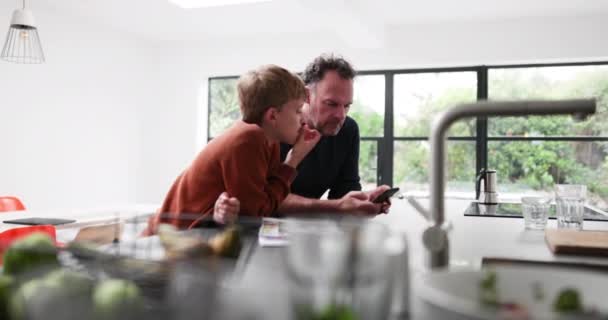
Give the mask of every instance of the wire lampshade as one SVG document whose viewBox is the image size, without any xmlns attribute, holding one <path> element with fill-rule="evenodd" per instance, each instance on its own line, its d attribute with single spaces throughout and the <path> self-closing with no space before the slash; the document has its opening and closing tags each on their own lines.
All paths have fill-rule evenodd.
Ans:
<svg viewBox="0 0 608 320">
<path fill-rule="evenodd" d="M 18 9 L 13 12 L 11 23 L 0 57 L 7 61 L 18 63 L 42 63 L 45 61 L 43 52 L 34 19 L 31 11 L 25 8 L 25 0 L 23 0 L 23 9 Z"/>
</svg>

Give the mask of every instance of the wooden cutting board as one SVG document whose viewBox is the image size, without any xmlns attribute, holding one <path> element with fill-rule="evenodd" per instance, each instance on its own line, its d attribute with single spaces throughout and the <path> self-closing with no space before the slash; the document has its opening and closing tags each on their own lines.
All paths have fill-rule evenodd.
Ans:
<svg viewBox="0 0 608 320">
<path fill-rule="evenodd" d="M 564 229 L 545 229 L 545 238 L 548 245 L 552 252 L 556 254 L 571 254 L 580 255 L 603 256 L 608 256 L 608 231 L 583 231 Z"/>
<path fill-rule="evenodd" d="M 79 242 L 86 242 L 99 245 L 109 244 L 114 242 L 116 240 L 120 240 L 121 234 L 122 234 L 123 226 L 121 223 L 114 223 L 108 224 L 85 227 L 80 229 L 74 240 L 74 241 Z"/>
</svg>

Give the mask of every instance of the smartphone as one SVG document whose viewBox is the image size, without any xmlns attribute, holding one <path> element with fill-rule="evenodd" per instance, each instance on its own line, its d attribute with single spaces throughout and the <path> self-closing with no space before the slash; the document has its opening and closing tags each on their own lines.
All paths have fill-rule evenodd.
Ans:
<svg viewBox="0 0 608 320">
<path fill-rule="evenodd" d="M 382 203 L 386 201 L 391 197 L 397 193 L 400 190 L 397 186 L 396 188 L 392 188 L 387 190 L 381 194 L 372 201 L 375 203 Z"/>
</svg>

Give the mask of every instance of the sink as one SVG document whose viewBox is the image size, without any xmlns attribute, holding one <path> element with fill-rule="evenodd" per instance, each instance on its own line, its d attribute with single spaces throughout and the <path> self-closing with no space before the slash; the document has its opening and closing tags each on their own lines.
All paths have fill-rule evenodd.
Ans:
<svg viewBox="0 0 608 320">
<path fill-rule="evenodd" d="M 487 205 L 476 202 L 472 202 L 465 211 L 464 215 L 467 216 L 495 217 L 516 218 L 523 218 L 522 214 L 521 203 L 499 203 L 496 205 Z M 602 211 L 586 206 L 583 215 L 584 220 L 593 221 L 608 221 L 608 215 Z M 549 219 L 556 219 L 556 215 L 555 204 L 551 204 L 549 211 Z"/>
<path fill-rule="evenodd" d="M 534 266 L 495 266 L 490 268 L 496 276 L 496 282 L 495 286 L 499 302 L 520 305 L 525 311 L 525 317 L 507 306 L 498 309 L 482 305 L 480 301 L 480 283 L 487 275 L 488 269 L 474 270 L 448 270 L 426 273 L 421 276 L 421 284 L 418 289 L 418 294 L 425 303 L 430 306 L 432 314 L 441 314 L 443 318 L 478 319 L 595 319 L 594 315 L 603 320 L 608 311 L 605 301 L 605 287 L 608 283 L 608 278 L 602 273 Z M 595 310 L 596 314 L 590 313 L 559 314 L 553 311 L 553 304 L 559 293 L 565 289 L 573 289 L 578 292 L 583 309 L 587 311 Z"/>
</svg>

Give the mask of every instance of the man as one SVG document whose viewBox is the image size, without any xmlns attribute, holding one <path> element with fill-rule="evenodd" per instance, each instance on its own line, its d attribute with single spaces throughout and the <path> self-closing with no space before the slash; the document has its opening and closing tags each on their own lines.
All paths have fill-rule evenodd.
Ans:
<svg viewBox="0 0 608 320">
<path fill-rule="evenodd" d="M 388 212 L 390 201 L 379 205 L 371 201 L 390 187 L 385 185 L 368 192 L 362 192 L 358 170 L 359 154 L 359 130 L 356 121 L 347 116 L 353 99 L 353 83 L 356 73 L 350 64 L 342 58 L 331 55 L 321 55 L 308 65 L 302 76 L 308 91 L 307 101 L 303 109 L 303 118 L 310 128 L 316 129 L 323 137 L 298 167 L 298 174 L 291 187 L 291 192 L 279 207 L 279 213 L 338 212 L 371 215 Z M 282 143 L 281 148 L 281 158 L 286 156 L 292 146 Z M 328 200 L 318 199 L 329 189 Z"/>
</svg>

